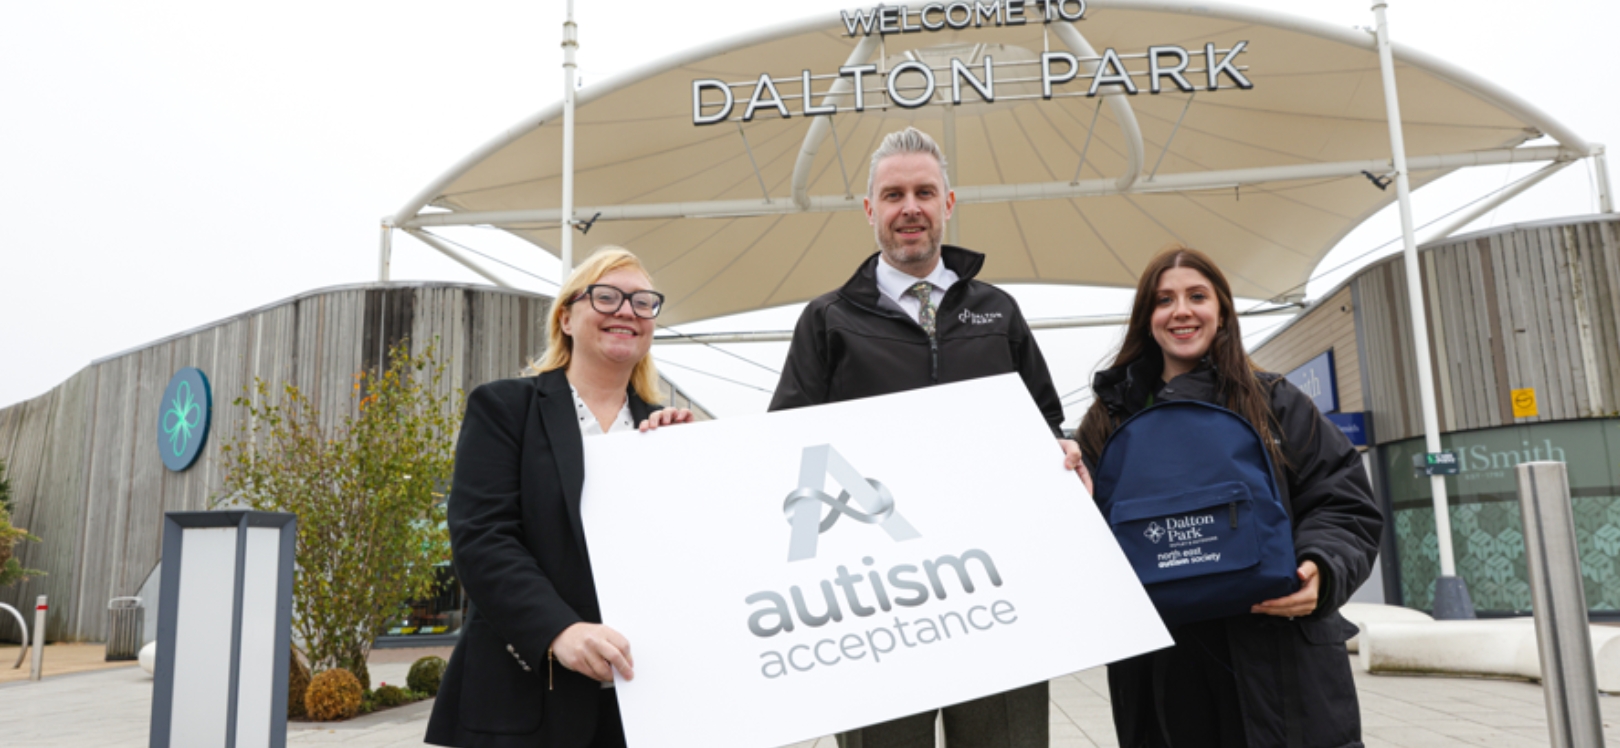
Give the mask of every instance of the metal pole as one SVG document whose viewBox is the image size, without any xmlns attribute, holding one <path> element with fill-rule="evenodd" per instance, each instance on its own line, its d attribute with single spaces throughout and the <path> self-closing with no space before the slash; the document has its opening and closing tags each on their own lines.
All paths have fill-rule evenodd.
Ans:
<svg viewBox="0 0 1620 748">
<path fill-rule="evenodd" d="M 958 184 L 957 145 L 956 106 L 948 105 L 943 108 L 943 133 L 946 163 L 947 180 L 953 187 Z M 946 230 L 946 243 L 960 246 L 960 205 L 948 220 Z"/>
<path fill-rule="evenodd" d="M 514 288 L 514 286 L 506 281 L 500 276 L 484 267 L 475 261 L 442 242 L 432 235 L 421 231 L 414 231 L 407 229 L 407 233 L 488 280 L 495 285 L 502 288 Z"/>
<path fill-rule="evenodd" d="M 19 611 L 8 604 L 0 603 L 0 608 L 11 614 L 18 624 L 20 633 L 20 647 L 17 660 L 11 669 L 19 669 L 29 651 L 29 631 L 25 620 Z"/>
<path fill-rule="evenodd" d="M 379 257 L 378 280 L 384 283 L 389 282 L 391 274 L 391 238 L 392 226 L 390 221 L 385 219 L 382 223 L 379 250 Z"/>
<path fill-rule="evenodd" d="M 1511 187 L 1476 205 L 1462 214 L 1457 216 L 1440 228 L 1435 230 L 1424 240 L 1424 244 L 1431 243 L 1449 236 L 1465 226 L 1570 165 L 1573 161 L 1562 161 L 1549 164 Z"/>
<path fill-rule="evenodd" d="M 1593 160 L 1600 205 L 1600 213 L 1614 213 L 1614 208 L 1606 160 L 1606 148 L 1599 144 L 1594 144 L 1591 156 Z"/>
<path fill-rule="evenodd" d="M 1386 19 L 1387 2 L 1379 0 L 1372 5 L 1377 24 L 1376 30 L 1403 238 L 1407 286 L 1426 445 L 1426 450 L 1431 453 L 1441 451 L 1440 434 L 1435 399 L 1426 310 L 1421 282 L 1410 200 L 1410 190 L 1392 53 Z M 1456 577 L 1445 482 L 1442 476 L 1430 475 L 1441 574 L 1436 583 L 1433 617 L 1441 619 L 1475 618 L 1463 579 Z"/>
<path fill-rule="evenodd" d="M 566 280 L 573 270 L 573 211 L 575 96 L 576 53 L 578 48 L 577 29 L 573 19 L 573 0 L 567 0 L 567 16 L 564 24 L 562 48 L 564 52 L 563 131 L 561 228 L 560 254 L 562 279 Z"/>
<path fill-rule="evenodd" d="M 46 595 L 41 595 L 37 598 L 35 610 L 31 666 L 29 680 L 38 681 L 42 679 L 43 650 L 45 639 L 45 627 L 48 604 Z"/>
<path fill-rule="evenodd" d="M 1551 745 L 1557 748 L 1601 748 L 1604 744 L 1588 618 L 1565 463 L 1543 461 L 1522 463 L 1516 467 L 1527 560 Z"/>
</svg>

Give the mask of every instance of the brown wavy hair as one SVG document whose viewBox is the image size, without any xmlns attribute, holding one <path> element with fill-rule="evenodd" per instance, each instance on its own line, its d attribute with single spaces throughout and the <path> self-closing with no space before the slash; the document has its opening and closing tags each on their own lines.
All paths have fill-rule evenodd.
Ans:
<svg viewBox="0 0 1620 748">
<path fill-rule="evenodd" d="M 1152 334 L 1151 323 L 1161 277 L 1170 268 L 1187 268 L 1197 271 L 1207 279 L 1214 289 L 1218 300 L 1220 325 L 1206 355 L 1216 374 L 1218 404 L 1242 416 L 1253 425 L 1270 453 L 1277 470 L 1287 466 L 1280 446 L 1281 432 L 1270 407 L 1270 384 L 1255 376 L 1259 369 L 1245 353 L 1236 310 L 1228 281 L 1212 260 L 1201 251 L 1179 244 L 1171 244 L 1151 260 L 1139 280 L 1125 336 L 1110 368 L 1127 365 L 1148 356 L 1163 357 L 1163 351 Z M 1120 423 L 1108 411 L 1100 398 L 1095 396 L 1076 435 L 1083 454 L 1095 465 L 1109 436 Z"/>
</svg>

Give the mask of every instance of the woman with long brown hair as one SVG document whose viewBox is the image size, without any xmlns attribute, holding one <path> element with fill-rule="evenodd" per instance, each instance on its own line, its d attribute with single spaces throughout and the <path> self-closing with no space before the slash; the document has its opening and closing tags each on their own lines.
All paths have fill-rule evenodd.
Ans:
<svg viewBox="0 0 1620 748">
<path fill-rule="evenodd" d="M 1341 433 L 1319 413 L 1310 399 L 1280 376 L 1259 371 L 1244 351 L 1237 315 L 1227 278 L 1205 254 L 1177 244 L 1155 256 L 1140 278 L 1125 337 L 1111 367 L 1094 375 L 1094 399 L 1076 434 L 1087 466 L 1096 467 L 1112 432 L 1133 415 L 1158 403 L 1188 399 L 1219 405 L 1249 421 L 1269 450 L 1280 493 L 1291 518 L 1300 589 L 1275 600 L 1256 600 L 1249 613 L 1171 627 L 1175 646 L 1110 665 L 1108 676 L 1116 729 L 1122 748 L 1209 746 L 1361 746 L 1359 710 L 1344 643 L 1356 630 L 1336 612 L 1371 571 L 1383 522 L 1358 454 Z M 1161 459 L 1178 458 L 1169 447 Z"/>
</svg>

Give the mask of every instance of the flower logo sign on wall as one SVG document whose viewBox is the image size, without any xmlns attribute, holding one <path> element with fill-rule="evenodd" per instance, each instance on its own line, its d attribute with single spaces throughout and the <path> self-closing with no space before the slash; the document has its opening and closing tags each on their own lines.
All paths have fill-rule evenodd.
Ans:
<svg viewBox="0 0 1620 748">
<path fill-rule="evenodd" d="M 164 465 L 172 471 L 184 471 L 194 463 L 205 444 L 211 418 L 211 395 L 207 378 L 201 370 L 193 367 L 186 367 L 177 372 L 170 381 L 165 391 L 160 405 L 157 434 L 159 451 Z"/>
</svg>

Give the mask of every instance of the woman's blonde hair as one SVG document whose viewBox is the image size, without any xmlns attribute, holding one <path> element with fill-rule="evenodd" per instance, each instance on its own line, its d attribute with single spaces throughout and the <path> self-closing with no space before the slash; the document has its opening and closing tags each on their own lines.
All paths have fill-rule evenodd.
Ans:
<svg viewBox="0 0 1620 748">
<path fill-rule="evenodd" d="M 548 315 L 548 346 L 539 361 L 531 361 L 524 374 L 533 375 L 558 369 L 566 369 L 571 362 L 572 338 L 563 332 L 561 322 L 563 313 L 571 307 L 570 301 L 584 292 L 587 286 L 597 283 L 604 276 L 617 270 L 628 268 L 639 272 L 651 281 L 650 275 L 637 257 L 622 247 L 604 245 L 576 268 L 559 290 Z M 658 376 L 650 352 L 634 365 L 630 381 L 638 396 L 646 403 L 655 404 L 662 401 Z"/>
</svg>

